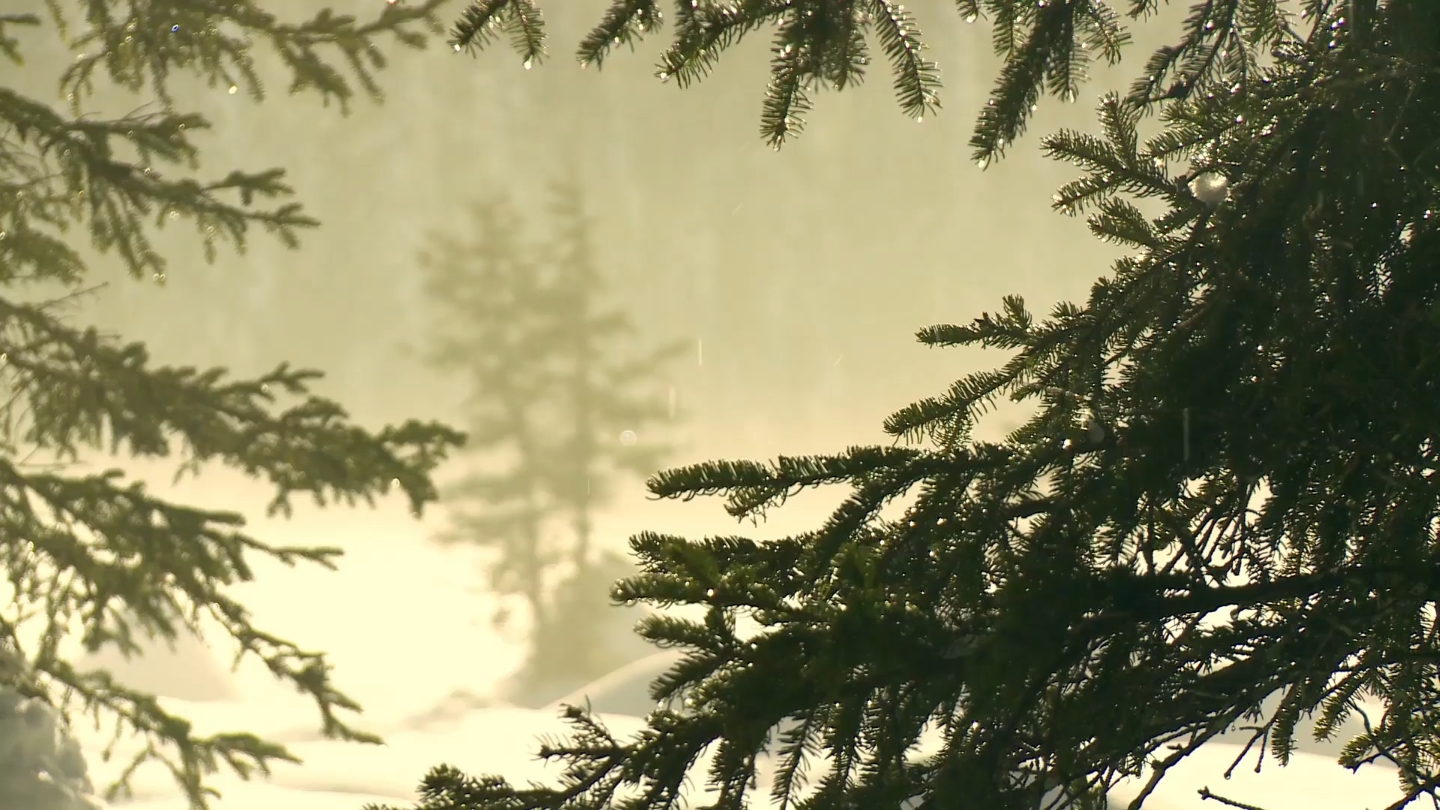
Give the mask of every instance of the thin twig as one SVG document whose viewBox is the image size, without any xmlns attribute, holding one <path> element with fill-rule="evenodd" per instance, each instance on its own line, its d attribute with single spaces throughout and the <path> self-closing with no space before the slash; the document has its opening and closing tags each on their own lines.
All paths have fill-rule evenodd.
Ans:
<svg viewBox="0 0 1440 810">
<path fill-rule="evenodd" d="M 1202 787 L 1197 792 L 1203 799 L 1216 801 L 1239 810 L 1266 810 L 1266 808 L 1237 801 L 1212 793 L 1208 787 Z"/>
</svg>

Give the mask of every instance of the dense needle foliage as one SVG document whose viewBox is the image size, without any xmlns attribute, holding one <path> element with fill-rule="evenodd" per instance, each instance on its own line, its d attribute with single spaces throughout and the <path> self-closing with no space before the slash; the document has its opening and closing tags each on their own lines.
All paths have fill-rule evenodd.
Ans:
<svg viewBox="0 0 1440 810">
<path fill-rule="evenodd" d="M 293 495 L 353 503 L 400 489 L 416 512 L 436 497 L 429 474 L 461 436 L 444 426 L 413 421 L 374 432 L 352 425 L 340 405 L 307 393 L 316 372 L 281 367 L 255 380 L 229 380 L 224 370 L 156 366 L 143 346 L 71 324 L 57 301 L 32 303 L 46 289 L 71 298 L 104 281 L 161 283 L 170 269 L 151 241 L 151 229 L 189 219 L 212 254 L 220 240 L 242 249 L 252 229 L 260 226 L 293 246 L 299 230 L 316 224 L 292 201 L 281 169 L 202 175 L 192 135 L 208 125 L 202 117 L 179 109 L 168 88 L 180 73 L 198 74 L 217 90 L 263 97 L 252 49 L 269 46 L 291 72 L 293 90 L 348 104 L 358 83 L 378 95 L 373 73 L 386 64 L 375 41 L 384 34 L 417 47 L 438 3 L 386 5 L 371 23 L 325 12 L 299 24 L 286 22 L 251 2 L 52 3 L 47 15 L 0 13 L 0 49 L 10 66 L 0 85 L 0 452 L 0 566 L 10 587 L 0 629 L 0 806 L 67 810 L 83 798 L 84 768 L 64 730 L 91 717 L 145 740 L 135 762 L 164 760 L 196 806 L 204 806 L 206 778 L 224 764 L 243 776 L 288 753 L 247 733 L 195 736 L 184 719 L 164 712 L 153 697 L 122 687 L 103 672 L 78 672 L 60 651 L 65 636 L 78 633 L 88 650 L 108 643 L 136 652 L 138 636 L 171 638 L 209 618 L 280 679 L 315 699 L 327 736 L 373 741 L 345 724 L 335 711 L 359 708 L 333 685 L 324 657 L 256 628 L 228 588 L 253 576 L 247 557 L 332 565 L 337 549 L 273 547 L 245 534 L 241 515 L 194 508 L 157 498 L 118 469 L 95 474 L 72 473 L 70 463 L 109 454 L 176 459 L 181 476 L 217 462 L 273 485 L 272 512 L 287 513 Z M 12 82 L 34 75 L 23 59 L 33 35 L 59 36 L 75 54 L 55 87 L 63 106 L 23 94 Z M 141 99 L 134 114 L 109 118 L 94 109 L 124 97 Z M 111 280 L 89 264 L 96 265 L 125 271 Z M 348 75 L 330 64 L 336 54 L 351 68 Z"/>
<path fill-rule="evenodd" d="M 971 323 L 922 329 L 927 346 L 979 345 L 1009 351 L 1011 359 L 898 412 L 886 424 L 897 445 L 763 463 L 725 460 L 664 472 L 649 483 L 657 497 L 723 496 L 736 517 L 760 516 L 803 488 L 844 484 L 850 497 L 815 531 L 775 541 L 642 535 L 631 540 L 644 571 L 616 586 L 616 599 L 706 607 L 705 622 L 651 619 L 643 635 L 686 650 L 684 662 L 655 685 L 656 698 L 684 695 L 688 712 L 656 711 L 640 739 L 617 741 L 581 710 L 571 713 L 577 734 L 544 750 L 570 767 L 558 784 L 521 788 L 439 767 L 424 782 L 426 810 L 668 809 L 701 751 L 715 751 L 709 776 L 724 809 L 762 798 L 798 799 L 800 761 L 812 760 L 805 808 L 893 807 L 1001 809 L 1072 805 L 1130 773 L 1157 783 L 1174 764 L 1242 717 L 1256 725 L 1252 756 L 1289 756 L 1298 718 L 1313 711 L 1322 736 L 1371 697 L 1387 706 L 1342 753 L 1345 767 L 1383 759 L 1398 766 L 1408 803 L 1440 786 L 1440 633 L 1434 604 L 1440 592 L 1440 192 L 1440 5 L 1426 0 L 1206 1 L 1192 6 L 1177 45 L 1156 52 L 1131 92 L 1103 99 L 1099 135 L 1064 131 L 1043 141 L 1046 152 L 1084 172 L 1055 196 L 1057 211 L 1088 212 L 1091 231 L 1130 250 L 1079 304 L 1064 303 L 1037 319 L 1017 296 Z M 1041 90 L 1073 93 L 1081 46 L 1121 41 L 1116 12 L 1098 1 L 960 0 L 961 13 L 988 15 L 1007 61 L 974 143 L 986 159 L 1017 135 Z M 742 31 L 773 18 L 813 76 L 838 71 L 850 28 L 889 4 L 812 0 L 728 4 L 681 1 L 673 59 L 706 65 Z M 475 4 L 455 29 L 457 48 L 478 41 L 491 19 L 505 21 L 524 48 L 539 27 L 530 0 L 491 0 Z M 975 439 L 976 420 L 1001 395 L 1034 405 L 1033 418 L 999 442 Z M 615 2 L 595 38 L 617 43 L 659 22 L 652 2 Z M 772 783 L 750 786 L 766 738 L 780 761 Z M 944 736 L 938 753 L 906 756 L 927 725 Z M 1146 115 L 1159 112 L 1164 129 L 1149 139 L 1137 132 Z M 738 636 L 738 616 L 756 619 L 759 635 Z M 1158 4 L 1136 0 L 1127 11 L 1142 17 Z M 1278 709 L 1261 714 L 1262 700 L 1279 693 Z"/>
</svg>

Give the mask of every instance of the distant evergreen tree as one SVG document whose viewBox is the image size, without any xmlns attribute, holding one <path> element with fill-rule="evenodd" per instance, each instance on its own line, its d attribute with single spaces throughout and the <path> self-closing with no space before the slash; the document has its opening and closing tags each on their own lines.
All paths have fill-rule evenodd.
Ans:
<svg viewBox="0 0 1440 810">
<path fill-rule="evenodd" d="M 290 195 L 282 170 L 231 171 L 216 180 L 201 176 L 191 135 L 209 125 L 203 118 L 177 110 L 167 89 L 179 73 L 194 73 L 219 90 L 262 97 L 252 60 L 252 42 L 268 43 L 293 73 L 292 89 L 348 105 L 355 81 L 376 93 L 373 72 L 385 64 L 375 39 L 389 33 L 408 46 L 418 46 L 439 2 L 387 7 L 369 24 L 326 12 L 301 25 L 283 23 L 251 1 L 215 5 L 174 2 L 128 4 L 48 2 L 49 22 L 75 54 L 58 83 L 65 110 L 15 90 L 25 30 L 43 24 L 36 14 L 0 13 L 0 52 L 16 66 L 0 85 L 0 381 L 7 390 L 0 409 L 0 566 L 12 591 L 0 623 L 0 807 L 63 810 L 89 804 L 84 762 L 68 731 L 77 710 L 149 743 L 135 764 L 158 758 L 169 766 L 194 806 L 206 806 L 207 780 L 223 763 L 243 776 L 289 755 L 283 748 L 245 733 L 193 737 L 186 720 L 164 712 L 153 696 L 122 687 L 105 672 L 81 672 L 62 654 L 61 641 L 77 629 L 90 652 L 108 643 L 135 653 L 139 636 L 173 638 L 209 617 L 281 680 L 314 697 L 327 735 L 346 740 L 376 741 L 344 724 L 335 711 L 359 708 L 333 685 L 325 658 L 258 629 L 227 587 L 252 578 L 248 555 L 332 565 L 337 549 L 273 547 L 246 535 L 242 515 L 189 507 L 153 497 L 117 469 L 98 474 L 65 473 L 84 454 L 179 455 L 179 476 L 217 461 L 275 486 L 272 513 L 288 514 L 292 495 L 352 503 L 400 489 L 417 513 L 437 496 L 429 475 L 462 436 L 439 424 L 412 421 L 372 433 L 351 424 L 339 404 L 307 394 L 317 372 L 280 367 L 256 380 L 229 380 L 224 369 L 154 367 L 144 346 L 71 325 L 60 305 L 94 284 L 86 247 L 143 281 L 163 282 L 169 269 L 143 220 L 154 217 L 157 229 L 184 217 L 194 222 L 210 256 L 224 239 L 242 249 L 252 228 L 261 227 L 293 246 L 299 229 L 316 225 L 294 202 L 256 205 Z M 113 91 L 154 94 L 142 112 L 115 118 L 93 112 L 107 82 Z M 329 65 L 322 51 L 333 48 L 353 69 L 354 80 Z M 48 288 L 66 290 L 60 300 L 33 303 Z M 74 225 L 90 235 L 88 247 L 74 238 Z"/>
<path fill-rule="evenodd" d="M 1424 0 L 1254 0 L 1194 5 L 1177 45 L 1157 51 L 1128 95 L 1103 98 L 1100 137 L 1065 131 L 1044 140 L 1045 151 L 1085 172 L 1055 196 L 1060 212 L 1089 211 L 1092 232 L 1133 251 L 1094 285 L 1086 304 L 1062 303 L 1038 321 L 1017 296 L 967 325 L 930 326 L 918 335 L 926 345 L 1004 348 L 1014 357 L 894 414 L 886 430 L 920 446 L 860 447 L 827 456 L 701 464 L 656 475 L 649 489 L 669 499 L 725 493 L 731 515 L 757 518 L 802 488 L 847 484 L 851 495 L 817 530 L 770 542 L 723 536 L 696 542 L 647 532 L 631 540 L 643 572 L 617 585 L 615 599 L 706 607 L 705 622 L 649 619 L 641 634 L 688 651 L 682 662 L 653 686 L 656 698 L 688 697 L 689 711 L 652 713 L 647 735 L 621 742 L 577 708 L 574 737 L 545 749 L 568 766 L 558 785 L 518 788 L 439 767 L 424 780 L 424 810 L 671 809 L 692 762 L 713 745 L 718 807 L 737 810 L 747 798 L 761 745 L 779 744 L 773 797 L 795 798 L 800 764 L 809 757 L 817 783 L 806 810 L 881 808 L 1022 810 L 1088 804 L 1127 774 L 1157 783 L 1180 761 L 1242 719 L 1254 724 L 1252 755 L 1289 758 L 1301 718 L 1312 715 L 1323 738 L 1372 697 L 1384 706 L 1344 748 L 1339 764 L 1393 763 L 1409 802 L 1440 787 L 1440 484 L 1440 4 Z M 961 13 L 990 12 L 1006 62 L 993 106 L 981 117 L 976 147 L 988 159 L 1017 134 L 1042 88 L 1074 95 L 1082 55 L 1124 41 L 1116 15 L 1100 2 L 961 1 Z M 765 18 L 782 20 L 781 61 L 840 77 L 863 6 L 842 0 L 680 5 L 680 41 L 671 52 L 700 66 Z M 1032 418 L 998 443 L 974 439 L 976 421 L 1000 395 L 1036 406 Z M 595 39 L 607 42 L 658 20 L 651 3 L 616 3 Z M 526 0 L 495 0 L 467 13 L 462 36 L 501 12 L 527 37 L 537 29 Z M 928 723 L 944 732 L 938 754 L 906 754 Z M 1164 130 L 1142 139 L 1139 124 L 1157 110 Z M 758 636 L 737 636 L 738 616 L 758 621 Z M 868 26 L 890 5 L 863 3 Z M 1156 4 L 1133 3 L 1136 18 Z"/>
<path fill-rule="evenodd" d="M 623 309 L 607 307 L 608 281 L 598 265 L 578 185 L 572 180 L 554 184 L 544 220 L 552 226 L 537 242 L 525 239 L 523 224 L 508 202 L 494 201 L 473 207 L 474 233 L 469 242 L 438 234 L 433 250 L 422 257 L 428 295 L 446 315 L 436 333 L 429 359 L 439 368 L 464 374 L 471 387 L 464 406 L 477 466 L 444 494 L 453 521 L 440 542 L 471 544 L 495 552 L 487 580 L 496 594 L 520 596 L 530 612 L 530 656 L 515 681 L 514 698 L 538 704 L 621 664 L 637 650 L 616 649 L 612 639 L 631 635 L 614 627 L 624 614 L 604 610 L 612 582 L 634 570 L 622 554 L 595 548 L 593 522 L 596 511 L 612 499 L 618 476 L 654 474 L 670 449 L 662 439 L 666 422 L 675 418 L 674 391 L 656 390 L 669 363 L 684 347 L 672 343 L 647 352 L 632 347 L 637 329 Z M 504 610 L 495 617 L 502 626 L 510 615 Z"/>
</svg>

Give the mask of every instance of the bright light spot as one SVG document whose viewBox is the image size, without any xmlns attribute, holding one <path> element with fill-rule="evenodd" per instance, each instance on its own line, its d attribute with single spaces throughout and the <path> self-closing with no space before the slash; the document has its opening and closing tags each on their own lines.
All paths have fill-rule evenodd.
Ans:
<svg viewBox="0 0 1440 810">
<path fill-rule="evenodd" d="M 623 445 L 630 446 L 634 445 L 638 439 L 637 435 L 634 431 L 626 430 L 620 434 L 620 440 Z"/>
<path fill-rule="evenodd" d="M 1190 191 L 1196 198 L 1209 207 L 1216 207 L 1228 197 L 1228 179 L 1217 173 L 1206 173 L 1197 176 L 1191 180 L 1188 186 Z"/>
</svg>

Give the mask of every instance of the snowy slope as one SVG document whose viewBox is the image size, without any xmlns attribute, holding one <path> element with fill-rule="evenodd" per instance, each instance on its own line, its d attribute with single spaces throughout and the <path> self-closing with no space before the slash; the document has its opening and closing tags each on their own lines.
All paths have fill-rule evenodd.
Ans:
<svg viewBox="0 0 1440 810">
<path fill-rule="evenodd" d="M 326 649 L 334 665 L 337 684 L 364 704 L 367 713 L 354 724 L 385 736 L 384 748 L 318 740 L 318 719 L 312 703 L 279 687 L 268 674 L 251 664 L 225 683 L 185 684 L 163 700 L 169 709 L 194 721 L 197 733 L 245 730 L 285 743 L 305 764 L 280 767 L 268 783 L 245 783 L 223 774 L 213 781 L 222 794 L 213 810 L 357 810 L 370 801 L 408 807 L 420 779 L 434 764 L 452 763 L 474 774 L 498 773 L 520 782 L 546 777 L 535 757 L 537 734 L 561 734 L 565 729 L 553 710 L 531 711 L 499 706 L 475 708 L 520 661 L 521 650 L 486 622 L 493 600 L 473 592 L 474 570 L 469 561 L 425 544 L 426 527 L 385 509 L 255 523 L 255 535 L 274 543 L 341 545 L 347 550 L 338 574 L 313 566 L 291 568 L 258 561 L 256 582 L 237 589 L 236 596 L 253 610 L 258 625 L 306 648 Z M 1197 791 L 1203 785 L 1228 798 L 1276 810 L 1379 810 L 1399 796 L 1393 772 L 1371 767 L 1351 775 L 1327 756 L 1302 754 L 1285 770 L 1268 761 L 1260 777 L 1247 761 L 1229 781 L 1221 776 L 1240 748 L 1214 742 L 1171 773 L 1147 806 L 1156 810 L 1202 810 Z M 166 771 L 151 767 L 136 776 L 136 799 L 116 804 L 116 810 L 186 810 Z M 596 710 L 630 712 L 645 700 L 621 693 L 633 685 L 617 688 L 615 700 L 595 701 Z M 119 765 L 90 759 L 96 786 L 103 785 Z M 606 720 L 621 733 L 637 726 L 638 719 L 612 716 Z M 215 678 L 215 666 L 184 666 L 186 674 Z M 181 700 L 177 695 L 236 695 L 233 699 L 214 701 Z M 657 530 L 701 535 L 693 526 L 656 526 Z M 81 734 L 93 755 L 103 743 L 95 733 Z M 1139 787 L 1122 784 L 1115 799 L 1132 799 Z M 218 659 L 228 671 L 229 650 L 217 650 Z M 642 687 L 651 675 L 642 666 L 637 677 Z M 131 674 L 143 681 L 146 668 L 137 666 Z M 169 664 L 150 671 L 175 672 Z"/>
</svg>

